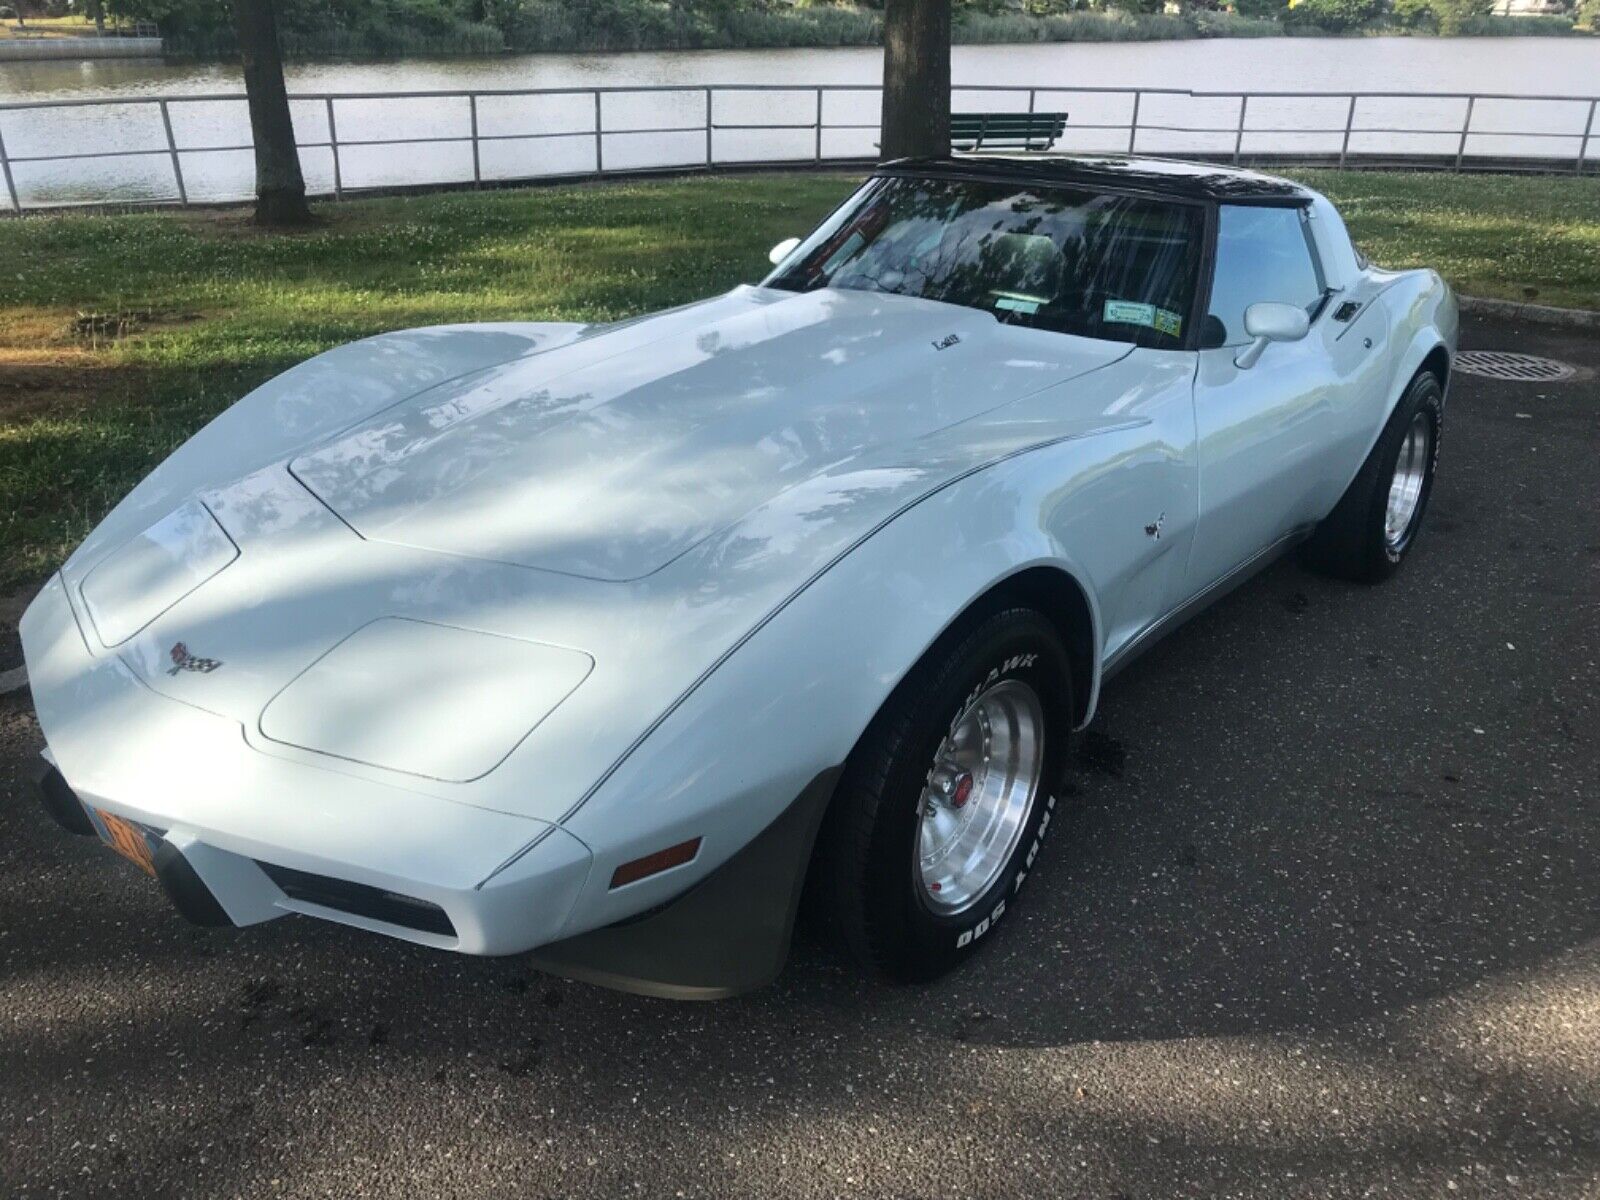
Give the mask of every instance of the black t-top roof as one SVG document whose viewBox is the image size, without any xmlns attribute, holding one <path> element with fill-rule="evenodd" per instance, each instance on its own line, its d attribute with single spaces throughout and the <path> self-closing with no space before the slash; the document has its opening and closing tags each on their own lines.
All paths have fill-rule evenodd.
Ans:
<svg viewBox="0 0 1600 1200">
<path fill-rule="evenodd" d="M 1251 171 L 1207 163 L 1149 157 L 1099 156 L 1050 152 L 982 153 L 957 154 L 947 158 L 898 159 L 881 165 L 879 173 L 979 177 L 1058 185 L 1075 185 L 1189 199 L 1262 204 L 1302 204 L 1312 199 L 1312 192 L 1290 181 Z"/>
</svg>

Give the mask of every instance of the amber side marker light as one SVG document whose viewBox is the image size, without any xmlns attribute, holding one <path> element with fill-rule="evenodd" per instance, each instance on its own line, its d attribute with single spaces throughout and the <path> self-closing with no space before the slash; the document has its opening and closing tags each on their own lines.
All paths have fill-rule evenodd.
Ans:
<svg viewBox="0 0 1600 1200">
<path fill-rule="evenodd" d="M 702 839 L 697 837 L 620 865 L 615 869 L 610 884 L 610 889 L 615 889 L 669 869 L 691 862 L 697 855 Z"/>
</svg>

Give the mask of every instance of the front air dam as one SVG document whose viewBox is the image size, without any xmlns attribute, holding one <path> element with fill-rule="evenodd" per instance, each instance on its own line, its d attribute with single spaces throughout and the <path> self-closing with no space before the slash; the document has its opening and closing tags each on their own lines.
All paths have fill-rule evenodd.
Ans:
<svg viewBox="0 0 1600 1200">
<path fill-rule="evenodd" d="M 539 948 L 531 955 L 534 966 L 557 975 L 633 993 L 670 999 L 713 1000 L 763 988 L 777 977 L 787 958 L 795 918 L 817 834 L 842 770 L 842 764 L 818 774 L 789 807 L 746 847 L 681 896 L 640 916 Z"/>
</svg>

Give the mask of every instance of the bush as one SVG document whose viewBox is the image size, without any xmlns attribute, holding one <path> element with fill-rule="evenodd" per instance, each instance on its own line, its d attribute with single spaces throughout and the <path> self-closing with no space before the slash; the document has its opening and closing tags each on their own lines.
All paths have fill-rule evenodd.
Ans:
<svg viewBox="0 0 1600 1200">
<path fill-rule="evenodd" d="M 1433 9 L 1434 0 L 1392 0 L 1390 17 L 1393 24 L 1403 29 L 1414 30 L 1435 30 L 1437 26 L 1437 17 Z"/>
<path fill-rule="evenodd" d="M 1288 0 L 1235 0 L 1235 10 L 1241 17 L 1257 18 L 1280 19 L 1288 12 Z"/>
<path fill-rule="evenodd" d="M 978 44 L 1033 42 L 1147 41 L 1187 38 L 1197 35 L 1195 25 L 1181 16 L 1159 13 L 1141 14 L 1113 11 L 1079 11 L 1051 17 L 1029 19 L 1018 14 L 1007 14 L 994 17 L 972 14 L 959 19 L 954 30 L 954 40 L 959 43 Z"/>
<path fill-rule="evenodd" d="M 645 0 L 531 0 L 507 26 L 506 40 L 511 49 L 528 52 L 707 48 L 869 45 L 879 41 L 882 18 L 861 8 L 827 5 L 772 9 L 738 8 L 728 5 L 675 8 Z"/>
<path fill-rule="evenodd" d="M 1466 36 L 1516 37 L 1521 36 L 1566 36 L 1574 32 L 1573 19 L 1558 15 L 1530 15 L 1513 17 L 1489 14 L 1469 16 L 1461 20 L 1456 32 Z"/>
<path fill-rule="evenodd" d="M 1223 11 L 1202 11 L 1190 14 L 1198 36 L 1210 38 L 1217 37 L 1241 38 L 1282 36 L 1284 31 L 1278 20 Z"/>
<path fill-rule="evenodd" d="M 1343 32 L 1361 27 L 1374 21 L 1382 10 L 1382 0 L 1299 0 L 1285 13 L 1285 24 L 1291 27 L 1308 26 L 1332 32 Z"/>
<path fill-rule="evenodd" d="M 1432 7 L 1441 35 L 1456 36 L 1463 32 L 1464 23 L 1471 20 L 1489 16 L 1492 11 L 1494 0 L 1432 0 Z"/>
</svg>

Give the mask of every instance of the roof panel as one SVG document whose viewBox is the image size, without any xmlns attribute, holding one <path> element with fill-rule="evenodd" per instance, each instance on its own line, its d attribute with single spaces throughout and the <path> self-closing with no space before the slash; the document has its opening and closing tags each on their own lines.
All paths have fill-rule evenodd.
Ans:
<svg viewBox="0 0 1600 1200">
<path fill-rule="evenodd" d="M 1247 170 L 1208 163 L 1163 158 L 1035 152 L 985 153 L 956 154 L 948 158 L 901 159 L 884 164 L 884 171 L 925 174 L 980 175 L 1029 182 L 1118 189 L 1193 199 L 1269 204 L 1301 204 L 1313 199 L 1313 193 L 1291 181 Z"/>
</svg>

